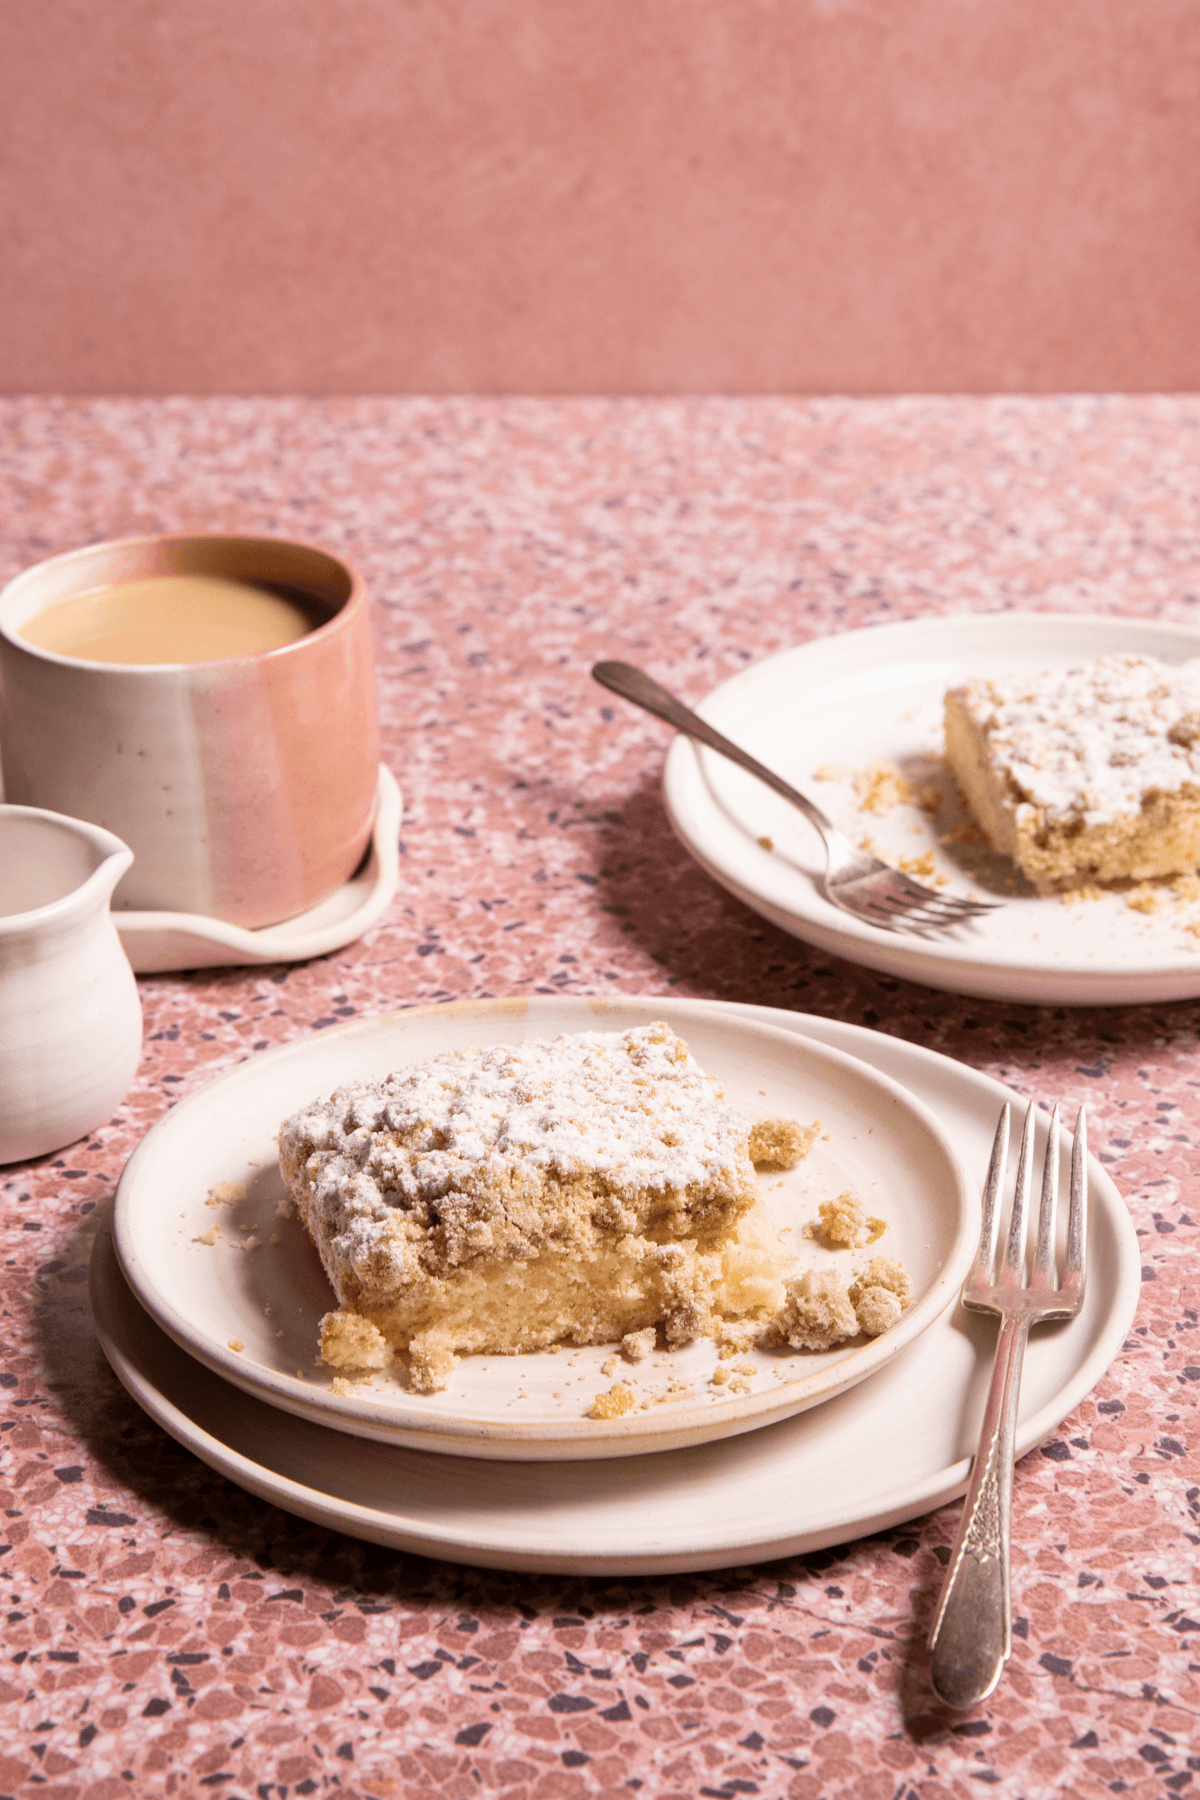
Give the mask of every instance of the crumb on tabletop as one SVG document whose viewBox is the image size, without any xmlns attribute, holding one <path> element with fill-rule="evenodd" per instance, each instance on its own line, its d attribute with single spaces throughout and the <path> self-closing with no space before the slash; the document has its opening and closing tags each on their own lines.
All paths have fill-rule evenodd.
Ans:
<svg viewBox="0 0 1200 1800">
<path fill-rule="evenodd" d="M 627 1413 L 633 1408 L 635 1399 L 634 1389 L 626 1382 L 617 1382 L 608 1391 L 596 1394 L 586 1415 L 589 1419 L 600 1420 L 615 1419 Z"/>
<path fill-rule="evenodd" d="M 325 1314 L 320 1321 L 320 1353 L 325 1362 L 340 1370 L 366 1370 L 384 1368 L 391 1359 L 391 1349 L 377 1327 L 368 1320 L 352 1312 L 338 1311 Z"/>
<path fill-rule="evenodd" d="M 209 1191 L 206 1200 L 206 1205 L 212 1207 L 222 1207 L 239 1204 L 245 1201 L 247 1192 L 245 1183 L 224 1181 L 215 1184 Z"/>
<path fill-rule="evenodd" d="M 622 1353 L 629 1362 L 636 1363 L 640 1362 L 655 1349 L 657 1338 L 656 1328 L 651 1326 L 640 1330 L 628 1333 L 623 1338 L 621 1342 Z"/>
<path fill-rule="evenodd" d="M 784 1301 L 769 1328 L 766 1342 L 787 1344 L 796 1349 L 826 1350 L 859 1334 L 859 1325 L 845 1285 L 837 1273 L 828 1270 L 807 1270 L 787 1283 Z"/>
<path fill-rule="evenodd" d="M 821 1131 L 821 1121 L 817 1120 L 806 1128 L 793 1119 L 783 1118 L 768 1118 L 758 1121 L 751 1129 L 748 1141 L 749 1157 L 754 1164 L 773 1168 L 792 1169 L 808 1154 Z"/>
<path fill-rule="evenodd" d="M 851 779 L 861 810 L 878 815 L 886 814 L 899 805 L 910 803 L 917 797 L 915 787 L 894 765 L 880 761 L 869 764 L 865 769 L 853 772 Z"/>
</svg>

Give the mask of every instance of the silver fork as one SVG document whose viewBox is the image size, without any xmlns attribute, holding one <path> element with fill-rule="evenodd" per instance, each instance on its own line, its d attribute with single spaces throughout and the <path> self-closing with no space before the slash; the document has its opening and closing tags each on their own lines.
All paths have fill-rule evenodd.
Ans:
<svg viewBox="0 0 1200 1800">
<path fill-rule="evenodd" d="M 1002 1320 L 980 1438 L 957 1535 L 929 1641 L 934 1690 L 948 1705 L 967 1708 L 993 1692 L 1011 1650 L 1010 1563 L 1011 1494 L 1019 1391 L 1024 1353 L 1030 1325 L 1044 1320 L 1070 1318 L 1080 1310 L 1085 1290 L 1086 1115 L 1080 1107 L 1072 1150 L 1066 1264 L 1060 1284 L 1055 1270 L 1055 1234 L 1059 1157 L 1059 1108 L 1054 1106 L 1047 1137 L 1034 1269 L 1025 1282 L 1026 1226 L 1035 1108 L 1030 1105 L 1025 1121 L 1011 1215 L 1002 1258 L 996 1259 L 998 1208 L 1007 1162 L 1010 1108 L 1006 1103 L 1000 1116 L 983 1197 L 980 1243 L 961 1296 L 966 1309 L 997 1314 Z"/>
<path fill-rule="evenodd" d="M 826 850 L 825 895 L 834 905 L 882 929 L 937 930 L 986 913 L 1000 903 L 974 901 L 938 893 L 854 846 L 815 803 L 724 736 L 642 671 L 621 661 L 596 663 L 591 674 L 600 684 L 651 713 L 745 769 L 799 809 L 820 834 Z"/>
</svg>

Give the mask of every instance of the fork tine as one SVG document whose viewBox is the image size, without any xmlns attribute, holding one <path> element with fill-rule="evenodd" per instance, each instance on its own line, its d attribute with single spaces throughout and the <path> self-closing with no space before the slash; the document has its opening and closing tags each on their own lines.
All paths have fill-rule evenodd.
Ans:
<svg viewBox="0 0 1200 1800">
<path fill-rule="evenodd" d="M 904 912 L 907 919 L 917 924 L 932 928 L 943 928 L 960 923 L 977 916 L 975 913 L 955 910 L 942 910 L 932 907 L 907 907 Z"/>
<path fill-rule="evenodd" d="M 1003 1185 L 1008 1153 L 1011 1112 L 1009 1103 L 1005 1102 L 1000 1113 L 981 1202 L 981 1230 L 975 1268 L 989 1277 L 995 1253 L 997 1232 L 998 1202 Z"/>
<path fill-rule="evenodd" d="M 983 901 L 932 889 L 901 874 L 901 890 L 906 899 L 948 913 L 971 912 L 983 912 L 995 909 L 1001 903 Z"/>
<path fill-rule="evenodd" d="M 994 909 L 988 906 L 951 896 L 918 892 L 901 903 L 914 914 L 922 912 L 937 920 L 949 920 L 975 916 Z"/>
<path fill-rule="evenodd" d="M 1077 1118 L 1072 1154 L 1067 1245 L 1066 1277 L 1063 1286 L 1081 1302 L 1085 1286 L 1084 1256 L 1086 1231 L 1087 1165 L 1087 1141 L 1086 1108 L 1081 1105 Z"/>
<path fill-rule="evenodd" d="M 1030 1186 L 1035 1105 L 1031 1102 L 1027 1110 L 1023 1132 L 1003 1269 L 1020 1281 L 1023 1276 L 1025 1247 L 1025 1222 Z"/>
<path fill-rule="evenodd" d="M 1058 1194 L 1059 1158 L 1059 1105 L 1055 1103 L 1048 1130 L 1044 1164 L 1036 1259 L 1036 1274 L 1047 1285 L 1054 1286 L 1055 1252 L 1054 1231 Z"/>
</svg>

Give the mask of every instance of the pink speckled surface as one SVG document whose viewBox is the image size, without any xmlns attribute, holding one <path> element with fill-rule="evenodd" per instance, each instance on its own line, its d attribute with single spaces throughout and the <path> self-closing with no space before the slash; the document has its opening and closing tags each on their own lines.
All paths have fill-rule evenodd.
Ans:
<svg viewBox="0 0 1200 1800">
<path fill-rule="evenodd" d="M 964 1000 L 872 975 L 812 952 L 752 916 L 695 868 L 667 831 L 657 788 L 666 732 L 591 686 L 591 660 L 624 654 L 696 698 L 742 663 L 817 633 L 933 611 L 1025 607 L 1200 616 L 1200 400 L 1055 401 L 23 401 L 2 403 L 0 574 L 97 536 L 192 526 L 293 531 L 350 554 L 373 585 L 385 754 L 405 789 L 404 886 L 382 925 L 339 955 L 296 968 L 143 979 L 147 1047 L 138 1082 L 114 1121 L 63 1154 L 0 1172 L 5 1264 L 0 1360 L 4 1397 L 0 1795 L 110 1800 L 121 1794 L 427 1796 L 576 1800 L 634 1794 L 899 1797 L 1188 1794 L 1200 1769 L 1195 1201 L 1199 1004 L 1082 1013 Z M 811 1557 L 710 1576 L 610 1581 L 492 1575 L 387 1553 L 307 1525 L 251 1498 L 195 1461 L 144 1417 L 110 1374 L 91 1335 L 84 1286 L 90 1240 L 130 1148 L 170 1101 L 246 1056 L 341 1017 L 436 999 L 542 991 L 673 993 L 770 1002 L 867 1023 L 945 1051 L 1043 1098 L 1088 1099 L 1094 1137 L 1142 1232 L 1146 1282 L 1138 1324 L 1105 1381 L 1015 1477 L 1015 1657 L 995 1698 L 960 1718 L 933 1702 L 923 1638 L 958 1509 Z"/>
</svg>

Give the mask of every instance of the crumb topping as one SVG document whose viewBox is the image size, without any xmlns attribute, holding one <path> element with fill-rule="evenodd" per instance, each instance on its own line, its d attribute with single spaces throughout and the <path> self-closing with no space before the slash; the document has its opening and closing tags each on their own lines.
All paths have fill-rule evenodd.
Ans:
<svg viewBox="0 0 1200 1800">
<path fill-rule="evenodd" d="M 992 764 L 1012 783 L 1024 802 L 1042 810 L 1052 823 L 1080 819 L 1088 828 L 1137 814 L 1148 791 L 1172 792 L 1200 780 L 1200 658 L 1173 667 L 1149 657 L 1110 656 L 1073 670 L 974 680 L 952 692 L 984 736 Z"/>
<path fill-rule="evenodd" d="M 485 1260 L 528 1260 L 550 1245 L 587 1241 L 595 1230 L 630 1232 L 652 1227 L 668 1236 L 701 1234 L 753 1203 L 753 1178 L 745 1150 L 747 1122 L 724 1098 L 717 1081 L 699 1071 L 685 1044 L 662 1022 L 619 1033 L 587 1033 L 480 1050 L 449 1052 L 380 1080 L 344 1088 L 291 1117 L 280 1132 L 281 1164 L 321 1247 L 333 1282 L 352 1268 L 372 1268 L 378 1278 L 412 1279 L 414 1256 L 429 1270 Z M 561 1205 L 547 1206 L 547 1182 L 561 1186 Z"/>
</svg>

